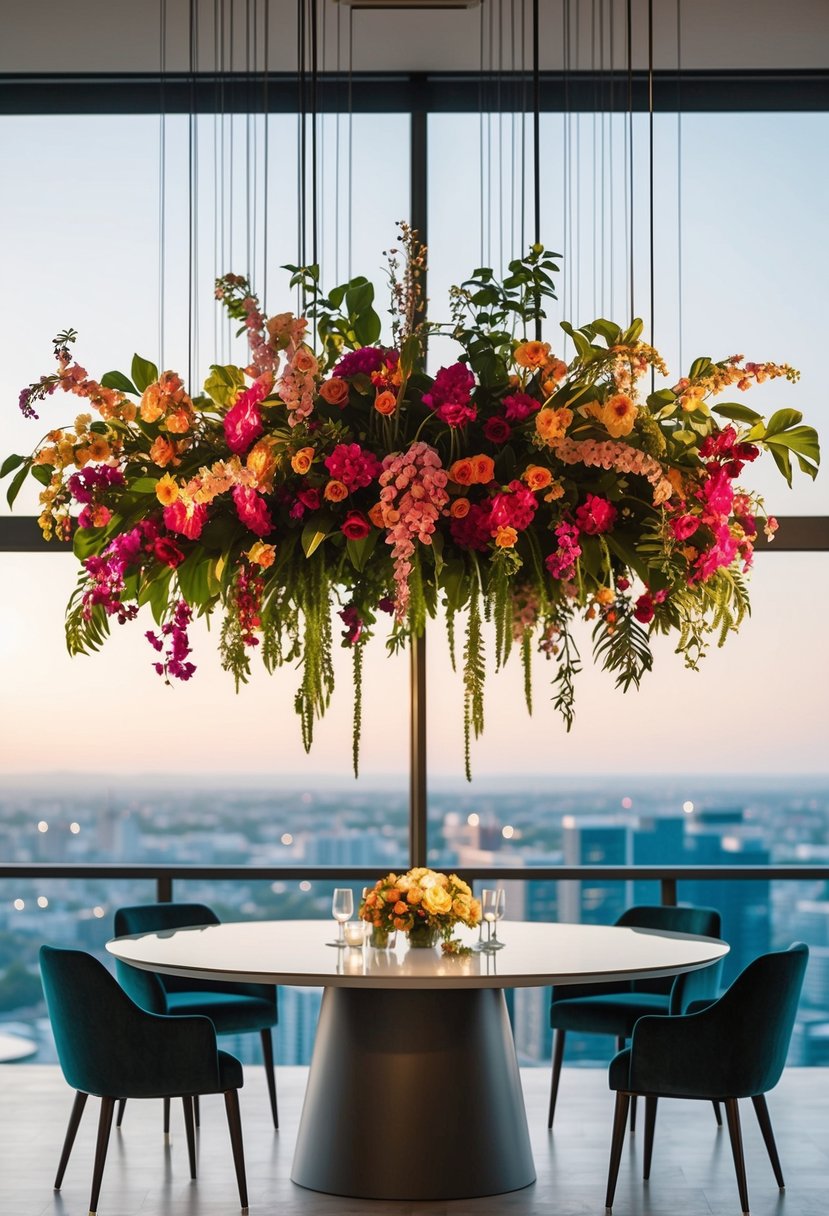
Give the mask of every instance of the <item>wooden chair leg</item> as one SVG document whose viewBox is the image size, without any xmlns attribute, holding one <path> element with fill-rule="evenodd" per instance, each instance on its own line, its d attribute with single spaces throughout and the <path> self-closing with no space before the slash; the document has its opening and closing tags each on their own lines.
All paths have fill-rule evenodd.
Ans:
<svg viewBox="0 0 829 1216">
<path fill-rule="evenodd" d="M 554 1033 L 551 1087 L 547 1128 L 552 1128 L 556 1104 L 563 1058 L 566 1033 L 564 1029 L 556 1029 Z"/>
<path fill-rule="evenodd" d="M 85 1092 L 77 1091 L 75 1096 L 55 1179 L 54 1184 L 54 1190 L 60 1190 L 65 1172 L 88 1096 Z"/>
<path fill-rule="evenodd" d="M 608 1212 L 612 1209 L 626 1128 L 629 1105 L 631 1094 L 617 1090 L 616 1098 L 606 1196 L 606 1208 Z"/>
<path fill-rule="evenodd" d="M 121 1128 L 127 1100 L 123 1098 L 118 1100 L 118 1104 L 116 1122 L 116 1127 Z"/>
<path fill-rule="evenodd" d="M 163 1131 L 165 1136 L 169 1136 L 170 1132 L 170 1098 L 163 1098 Z"/>
<path fill-rule="evenodd" d="M 631 1133 L 634 1133 L 636 1129 L 637 1098 L 635 1094 L 631 1096 L 630 1109 L 630 1129 Z"/>
<path fill-rule="evenodd" d="M 656 1095 L 647 1095 L 645 1099 L 645 1138 L 643 1172 L 643 1180 L 648 1180 L 650 1176 L 658 1099 Z"/>
<path fill-rule="evenodd" d="M 241 1123 L 238 1094 L 238 1090 L 228 1090 L 224 1095 L 234 1163 L 241 1206 L 245 1212 L 248 1208 L 248 1200 Z"/>
<path fill-rule="evenodd" d="M 200 1104 L 198 1095 L 193 1095 L 193 1106 L 195 1125 L 196 1128 L 200 1128 Z"/>
<path fill-rule="evenodd" d="M 99 1118 L 98 1131 L 93 1171 L 93 1177 L 89 1208 L 89 1215 L 93 1216 L 97 1213 L 98 1203 L 114 1112 L 116 1099 L 112 1097 L 102 1097 Z"/>
<path fill-rule="evenodd" d="M 737 1178 L 742 1213 L 746 1216 L 749 1214 L 749 1205 L 746 1174 L 741 1132 L 738 1102 L 736 1098 L 725 1099 L 726 1116 Z"/>
<path fill-rule="evenodd" d="M 715 1116 L 716 1122 L 718 1127 L 722 1127 L 722 1120 L 721 1105 L 719 1101 L 713 1101 L 712 1105 L 713 1105 Z"/>
<path fill-rule="evenodd" d="M 263 1056 L 274 1128 L 278 1129 L 278 1118 L 273 1046 L 272 1033 L 270 1028 L 264 1028 L 261 1032 L 261 1039 Z"/>
<path fill-rule="evenodd" d="M 191 1180 L 196 1180 L 196 1166 L 195 1133 L 193 1103 L 193 1098 L 189 1095 L 182 1095 L 182 1102 Z"/>
<path fill-rule="evenodd" d="M 756 1095 L 752 1100 L 761 1131 L 778 1186 L 781 1190 L 785 1189 L 785 1184 L 765 1097 L 764 1095 Z"/>
</svg>

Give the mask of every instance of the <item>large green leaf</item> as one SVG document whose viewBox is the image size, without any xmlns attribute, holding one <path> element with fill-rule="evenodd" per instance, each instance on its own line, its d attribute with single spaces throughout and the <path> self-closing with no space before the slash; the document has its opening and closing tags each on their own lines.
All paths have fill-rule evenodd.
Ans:
<svg viewBox="0 0 829 1216">
<path fill-rule="evenodd" d="M 378 530 L 374 529 L 367 536 L 359 540 L 348 539 L 346 545 L 346 553 L 353 567 L 359 572 L 363 571 L 367 562 L 377 543 L 380 534 Z"/>
<path fill-rule="evenodd" d="M 115 370 L 105 373 L 101 380 L 102 386 L 128 394 L 139 395 L 137 388 L 130 379 L 118 370 Z"/>
<path fill-rule="evenodd" d="M 131 373 L 133 381 L 138 392 L 142 393 L 149 385 L 157 380 L 159 374 L 156 365 L 135 353 L 132 362 Z"/>
<path fill-rule="evenodd" d="M 301 535 L 301 544 L 306 557 L 310 558 L 325 539 L 329 532 L 333 521 L 331 517 L 323 515 L 306 524 Z"/>
<path fill-rule="evenodd" d="M 765 428 L 766 437 L 780 433 L 794 427 L 802 421 L 802 412 L 789 408 L 785 408 L 776 411 L 770 418 Z"/>
<path fill-rule="evenodd" d="M 211 591 L 210 567 L 213 557 L 205 553 L 203 549 L 197 548 L 176 568 L 176 576 L 182 596 L 192 606 L 202 607 L 208 603 L 215 593 Z"/>
<path fill-rule="evenodd" d="M 0 467 L 0 479 L 2 479 L 15 469 L 22 465 L 28 459 L 24 456 L 15 454 L 11 454 L 5 459 Z"/>
<path fill-rule="evenodd" d="M 761 420 L 761 415 L 752 409 L 740 403 L 723 403 L 723 404 L 712 407 L 714 413 L 731 420 L 753 424 Z"/>
<path fill-rule="evenodd" d="M 28 459 L 25 464 L 19 469 L 8 488 L 6 497 L 9 506 L 11 507 L 16 499 L 29 471 L 31 462 Z"/>
</svg>

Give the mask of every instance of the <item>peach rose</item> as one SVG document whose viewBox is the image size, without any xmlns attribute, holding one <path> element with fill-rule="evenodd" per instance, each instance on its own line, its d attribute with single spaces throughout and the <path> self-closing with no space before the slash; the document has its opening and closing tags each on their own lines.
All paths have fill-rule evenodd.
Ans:
<svg viewBox="0 0 829 1216">
<path fill-rule="evenodd" d="M 407 900 L 410 905 L 416 905 L 423 901 L 423 892 L 418 886 L 411 886 L 407 895 Z"/>
<path fill-rule="evenodd" d="M 372 524 L 377 528 L 381 528 L 385 527 L 382 503 L 377 503 L 368 510 L 368 516 Z"/>
<path fill-rule="evenodd" d="M 266 323 L 267 331 L 272 344 L 277 349 L 284 349 L 290 340 L 291 330 L 294 318 L 290 312 L 283 312 L 268 319 Z"/>
<path fill-rule="evenodd" d="M 532 465 L 527 468 L 522 475 L 522 478 L 530 489 L 534 491 L 543 489 L 550 485 L 552 478 L 551 472 L 547 469 L 541 466 Z"/>
<path fill-rule="evenodd" d="M 407 903 L 399 899 L 392 910 L 396 916 L 404 916 L 408 911 L 408 907 Z"/>
<path fill-rule="evenodd" d="M 165 436 L 161 435 L 156 439 L 151 446 L 149 455 L 151 460 L 158 466 L 163 468 L 172 463 L 179 463 L 176 456 L 176 448 L 174 443 Z"/>
<path fill-rule="evenodd" d="M 315 451 L 313 447 L 303 447 L 297 451 L 291 459 L 291 466 L 294 472 L 301 475 L 306 474 L 310 469 L 315 455 Z"/>
<path fill-rule="evenodd" d="M 452 899 L 448 891 L 438 883 L 425 890 L 423 898 L 423 906 L 430 915 L 444 915 L 450 912 L 452 908 Z"/>
<path fill-rule="evenodd" d="M 395 394 L 387 390 L 377 394 L 374 404 L 375 411 L 384 416 L 390 416 L 395 412 L 397 405 L 397 400 Z"/>
<path fill-rule="evenodd" d="M 549 343 L 537 341 L 528 341 L 518 345 L 514 352 L 514 361 L 519 366 L 531 369 L 542 367 L 549 361 L 550 349 Z"/>
<path fill-rule="evenodd" d="M 457 460 L 453 463 L 448 471 L 449 478 L 457 484 L 462 485 L 469 485 L 473 483 L 474 473 L 471 459 L 464 458 Z"/>
<path fill-rule="evenodd" d="M 276 459 L 272 442 L 268 439 L 260 439 L 250 450 L 246 459 L 246 467 L 255 475 L 258 485 L 269 484 L 273 477 L 276 466 Z"/>
<path fill-rule="evenodd" d="M 304 374 L 316 374 L 319 369 L 318 361 L 309 348 L 305 346 L 300 346 L 293 357 L 291 364 L 294 369 Z"/>
<path fill-rule="evenodd" d="M 459 497 L 452 502 L 450 508 L 450 517 L 458 519 L 462 519 L 468 514 L 470 507 L 470 502 L 468 498 L 463 497 Z"/>
<path fill-rule="evenodd" d="M 536 417 L 536 429 L 538 434 L 547 444 L 551 446 L 564 436 L 573 419 L 573 412 L 566 408 L 555 409 L 549 407 L 540 410 Z"/>
<path fill-rule="evenodd" d="M 472 458 L 472 462 L 475 480 L 479 484 L 489 484 L 494 478 L 494 462 L 492 458 L 486 455 L 478 455 Z"/>
<path fill-rule="evenodd" d="M 383 893 L 383 898 L 386 904 L 390 904 L 392 903 L 397 904 L 400 900 L 400 891 L 394 887 Z"/>
<path fill-rule="evenodd" d="M 336 406 L 343 406 L 348 399 L 349 391 L 349 387 L 347 382 L 341 378 L 337 377 L 332 377 L 319 385 L 319 394 L 328 404 Z"/>
<path fill-rule="evenodd" d="M 276 551 L 275 547 L 262 541 L 258 541 L 247 551 L 246 555 L 250 561 L 258 565 L 263 569 L 271 567 L 275 561 Z"/>
<path fill-rule="evenodd" d="M 163 414 L 162 393 L 159 383 L 155 382 L 147 386 L 142 395 L 139 409 L 142 420 L 148 423 L 156 422 Z"/>
<path fill-rule="evenodd" d="M 500 526 L 494 535 L 495 545 L 500 548 L 513 548 L 517 541 L 518 535 L 516 529 L 510 526 Z"/>
<path fill-rule="evenodd" d="M 165 425 L 167 430 L 172 433 L 181 434 L 185 433 L 190 429 L 191 421 L 191 416 L 189 410 L 185 407 L 179 407 L 170 413 L 165 420 Z"/>
<path fill-rule="evenodd" d="M 327 501 L 334 502 L 339 502 L 344 500 L 348 495 L 348 490 L 344 483 L 336 479 L 332 479 L 326 485 L 324 489 L 324 497 Z"/>
</svg>

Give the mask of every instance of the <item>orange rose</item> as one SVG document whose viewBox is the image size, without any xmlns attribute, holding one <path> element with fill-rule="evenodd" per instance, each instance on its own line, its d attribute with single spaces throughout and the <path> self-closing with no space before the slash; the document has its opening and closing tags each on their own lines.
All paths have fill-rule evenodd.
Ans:
<svg viewBox="0 0 829 1216">
<path fill-rule="evenodd" d="M 507 526 L 500 526 L 494 536 L 494 541 L 496 546 L 502 548 L 512 548 L 516 544 L 518 537 L 518 533 L 513 527 Z"/>
<path fill-rule="evenodd" d="M 348 490 L 344 483 L 335 479 L 331 479 L 326 485 L 324 491 L 324 497 L 327 501 L 334 502 L 339 502 L 344 500 L 348 495 Z"/>
<path fill-rule="evenodd" d="M 470 500 L 464 497 L 459 497 L 453 501 L 450 507 L 450 517 L 457 519 L 462 519 L 468 514 L 470 507 Z"/>
<path fill-rule="evenodd" d="M 180 407 L 170 413 L 165 420 L 166 429 L 172 433 L 181 434 L 185 433 L 190 429 L 191 421 L 190 411 L 185 407 Z"/>
<path fill-rule="evenodd" d="M 451 466 L 448 473 L 450 479 L 460 485 L 469 485 L 473 483 L 474 476 L 474 472 L 471 459 L 464 458 L 455 461 Z"/>
<path fill-rule="evenodd" d="M 328 404 L 336 406 L 343 406 L 348 399 L 349 391 L 348 383 L 344 380 L 335 376 L 323 382 L 319 387 L 319 394 Z"/>
<path fill-rule="evenodd" d="M 538 368 L 544 365 L 549 361 L 550 347 L 548 343 L 537 341 L 528 341 L 518 345 L 514 352 L 514 361 L 519 366 L 532 369 Z"/>
<path fill-rule="evenodd" d="M 157 421 L 161 416 L 163 412 L 161 387 L 155 381 L 145 389 L 140 402 L 140 414 L 143 421 L 150 423 Z"/>
<path fill-rule="evenodd" d="M 383 512 L 383 503 L 377 503 L 369 509 L 368 516 L 371 522 L 375 527 L 380 528 L 385 527 Z"/>
<path fill-rule="evenodd" d="M 151 460 L 158 466 L 163 468 L 172 463 L 174 464 L 179 463 L 176 456 L 176 448 L 174 443 L 165 436 L 161 435 L 151 445 L 149 456 Z"/>
<path fill-rule="evenodd" d="M 391 903 L 397 904 L 400 900 L 400 891 L 396 888 L 391 888 L 383 894 L 384 901 L 388 904 Z"/>
<path fill-rule="evenodd" d="M 400 900 L 394 905 L 393 911 L 396 916 L 402 916 L 406 914 L 408 910 L 408 906 L 406 902 Z"/>
<path fill-rule="evenodd" d="M 567 372 L 568 368 L 565 362 L 554 357 L 544 368 L 543 372 L 544 384 L 544 391 L 549 395 L 554 389 L 557 384 L 563 379 Z M 553 386 L 548 389 L 548 385 Z"/>
<path fill-rule="evenodd" d="M 554 409 L 549 407 L 540 410 L 536 417 L 536 429 L 538 434 L 549 446 L 553 446 L 558 440 L 564 436 L 573 419 L 573 412 L 566 408 Z"/>
<path fill-rule="evenodd" d="M 276 460 L 272 441 L 268 439 L 260 439 L 251 449 L 246 458 L 246 466 L 254 475 L 259 485 L 270 484 L 276 468 Z"/>
<path fill-rule="evenodd" d="M 564 496 L 564 487 L 560 482 L 554 481 L 551 485 L 549 492 L 544 497 L 544 502 L 551 502 L 556 501 Z"/>
<path fill-rule="evenodd" d="M 272 566 L 275 560 L 276 550 L 273 545 L 258 541 L 247 551 L 246 555 L 250 561 L 259 565 L 262 569 L 266 569 Z"/>
<path fill-rule="evenodd" d="M 532 465 L 527 468 L 522 475 L 522 478 L 531 490 L 536 491 L 543 489 L 550 485 L 552 481 L 552 475 L 549 470 L 541 466 Z"/>
<path fill-rule="evenodd" d="M 389 391 L 384 391 L 377 394 L 374 404 L 375 411 L 384 416 L 389 416 L 395 412 L 397 405 L 396 395 Z"/>
<path fill-rule="evenodd" d="M 494 462 L 492 458 L 486 455 L 479 455 L 472 458 L 472 462 L 475 481 L 479 484 L 489 484 L 494 478 Z"/>
<path fill-rule="evenodd" d="M 318 370 L 318 361 L 308 347 L 304 346 L 300 346 L 293 357 L 291 363 L 293 368 L 298 371 L 305 374 L 315 374 Z"/>
<path fill-rule="evenodd" d="M 306 474 L 309 470 L 314 459 L 315 451 L 313 447 L 303 447 L 297 451 L 291 459 L 291 466 L 294 472 L 301 475 Z"/>
</svg>

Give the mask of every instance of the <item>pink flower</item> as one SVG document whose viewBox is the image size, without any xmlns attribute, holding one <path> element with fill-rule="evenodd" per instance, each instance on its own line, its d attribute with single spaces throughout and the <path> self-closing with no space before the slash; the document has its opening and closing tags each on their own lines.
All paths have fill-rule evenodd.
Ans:
<svg viewBox="0 0 829 1216">
<path fill-rule="evenodd" d="M 514 480 L 509 483 L 508 490 L 497 494 L 491 499 L 490 510 L 490 528 L 493 533 L 500 527 L 511 527 L 519 531 L 525 530 L 531 523 L 537 509 L 538 503 L 534 493 L 520 481 Z"/>
<path fill-rule="evenodd" d="M 157 537 L 153 543 L 153 553 L 159 562 L 174 569 L 184 560 L 184 553 L 176 542 L 168 537 Z"/>
<path fill-rule="evenodd" d="M 617 515 L 617 510 L 609 501 L 599 496 L 588 494 L 584 503 L 575 512 L 576 523 L 580 531 L 588 535 L 596 535 L 610 531 L 614 525 Z"/>
<path fill-rule="evenodd" d="M 270 534 L 274 528 L 273 522 L 267 505 L 263 497 L 250 487 L 238 485 L 233 488 L 232 495 L 240 522 L 256 535 L 260 537 L 264 537 Z"/>
<path fill-rule="evenodd" d="M 234 454 L 241 454 L 248 450 L 264 431 L 260 405 L 261 401 L 267 396 L 272 384 L 272 377 L 262 375 L 251 387 L 240 394 L 235 403 L 224 417 L 223 424 L 227 445 Z"/>
<path fill-rule="evenodd" d="M 675 517 L 670 520 L 670 526 L 674 539 L 679 542 L 686 540 L 696 532 L 699 526 L 700 520 L 696 516 L 689 514 L 684 514 Z"/>
<path fill-rule="evenodd" d="M 731 509 L 734 495 L 728 474 L 725 469 L 717 469 L 702 485 L 702 495 L 710 510 L 722 515 L 727 515 Z"/>
<path fill-rule="evenodd" d="M 453 541 L 461 548 L 479 551 L 486 551 L 489 546 L 493 531 L 490 510 L 490 501 L 483 503 L 472 503 L 467 514 L 461 518 L 452 518 L 450 522 L 450 531 Z"/>
<path fill-rule="evenodd" d="M 509 395 L 503 398 L 503 404 L 505 408 L 505 416 L 507 421 L 520 423 L 525 421 L 533 413 L 540 409 L 540 403 L 528 394 L 522 392 Z"/>
<path fill-rule="evenodd" d="M 382 467 L 380 463 L 372 453 L 364 450 L 357 443 L 337 445 L 324 462 L 332 478 L 342 482 L 350 491 L 367 486 L 380 475 Z"/>
<path fill-rule="evenodd" d="M 431 391 L 423 396 L 422 401 L 428 408 L 432 409 L 440 420 L 455 428 L 475 420 L 477 416 L 477 407 L 471 403 L 471 396 L 475 383 L 473 373 L 463 363 L 456 363 L 439 370 L 435 377 Z"/>
<path fill-rule="evenodd" d="M 163 514 L 164 523 L 168 530 L 182 535 L 191 540 L 196 540 L 200 536 L 207 517 L 207 507 L 203 504 L 186 503 L 180 498 L 165 508 Z"/>
<path fill-rule="evenodd" d="M 558 549 L 547 557 L 545 564 L 552 577 L 570 582 L 575 577 L 575 564 L 582 553 L 578 540 L 579 535 L 578 528 L 572 524 L 564 521 L 555 528 L 555 534 L 558 541 Z"/>
</svg>

